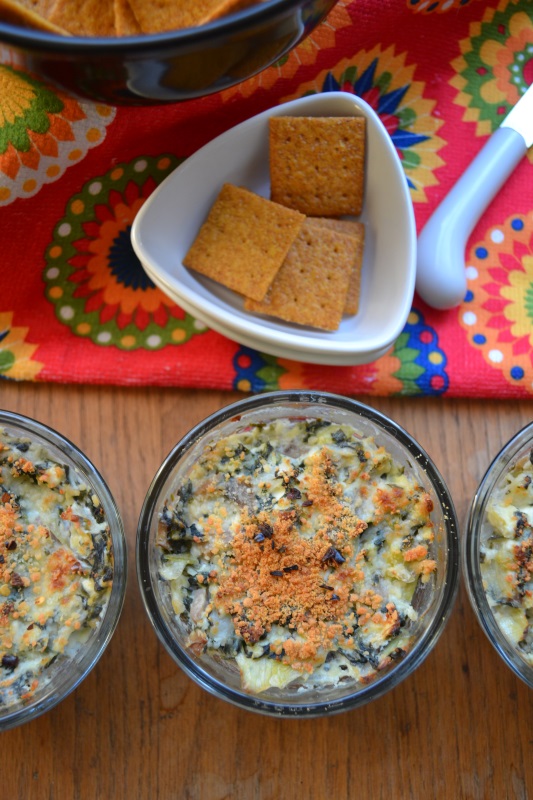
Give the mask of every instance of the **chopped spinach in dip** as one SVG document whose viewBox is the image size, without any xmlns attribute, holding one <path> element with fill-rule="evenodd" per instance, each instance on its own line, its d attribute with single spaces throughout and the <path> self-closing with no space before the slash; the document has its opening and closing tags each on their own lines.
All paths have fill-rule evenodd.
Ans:
<svg viewBox="0 0 533 800">
<path fill-rule="evenodd" d="M 530 454 L 519 459 L 505 476 L 503 481 L 494 491 L 487 509 L 487 525 L 483 533 L 480 548 L 482 578 L 487 599 L 497 623 L 505 637 L 522 655 L 529 664 L 533 664 L 533 570 L 533 467 Z"/>
<path fill-rule="evenodd" d="M 99 623 L 110 596 L 113 572 L 110 531 L 99 500 L 74 469 L 54 461 L 41 445 L 13 435 L 0 427 L 0 707 L 31 699 L 39 688 L 47 682 L 51 664 L 63 654 L 72 655 Z"/>
<path fill-rule="evenodd" d="M 187 627 L 187 646 L 193 655 L 207 654 L 234 660 L 240 670 L 244 690 L 255 692 L 286 686 L 318 687 L 346 681 L 371 681 L 376 673 L 404 656 L 409 649 L 417 613 L 412 601 L 416 589 L 428 583 L 437 566 L 431 555 L 434 533 L 431 519 L 432 501 L 427 492 L 371 437 L 364 438 L 350 426 L 317 419 L 286 418 L 259 424 L 251 424 L 206 446 L 174 493 L 168 497 L 159 517 L 160 577 L 168 589 L 174 613 Z"/>
</svg>

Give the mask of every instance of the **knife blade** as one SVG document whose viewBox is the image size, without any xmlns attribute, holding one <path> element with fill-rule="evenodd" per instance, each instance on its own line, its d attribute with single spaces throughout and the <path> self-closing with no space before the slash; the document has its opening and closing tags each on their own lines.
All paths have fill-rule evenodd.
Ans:
<svg viewBox="0 0 533 800">
<path fill-rule="evenodd" d="M 418 237 L 417 256 L 416 291 L 427 304 L 438 309 L 448 309 L 459 305 L 465 297 L 467 286 L 464 255 L 467 242 L 471 232 L 484 211 L 533 143 L 533 83 L 506 116 L 498 128 L 490 137 L 428 220 Z"/>
</svg>

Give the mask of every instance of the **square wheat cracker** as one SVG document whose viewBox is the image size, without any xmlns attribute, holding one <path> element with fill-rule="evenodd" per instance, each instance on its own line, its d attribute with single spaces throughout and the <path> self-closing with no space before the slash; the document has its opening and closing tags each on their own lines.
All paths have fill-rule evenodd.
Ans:
<svg viewBox="0 0 533 800">
<path fill-rule="evenodd" d="M 298 212 L 281 206 L 246 189 L 229 184 L 224 184 L 197 236 L 183 260 L 183 264 L 239 293 L 258 301 L 263 299 L 301 227 L 305 217 Z"/>
<path fill-rule="evenodd" d="M 296 209 L 309 216 L 326 216 L 360 215 L 362 209 L 364 186 L 366 120 L 362 117 L 271 117 L 269 121 L 269 136 L 271 199 L 286 206 Z"/>
<path fill-rule="evenodd" d="M 263 303 L 246 299 L 244 306 L 246 310 L 267 314 L 284 320 L 327 330 L 336 330 L 341 322 L 351 273 L 353 269 L 354 257 L 353 238 L 312 223 L 306 220 L 273 282 Z"/>
<path fill-rule="evenodd" d="M 352 237 L 355 254 L 355 260 L 351 275 L 344 309 L 343 313 L 353 315 L 357 313 L 359 306 L 362 264 L 363 260 L 365 229 L 363 223 L 351 220 L 341 220 L 329 218 L 316 217 L 312 218 L 308 218 L 309 223 L 328 228 Z"/>
</svg>

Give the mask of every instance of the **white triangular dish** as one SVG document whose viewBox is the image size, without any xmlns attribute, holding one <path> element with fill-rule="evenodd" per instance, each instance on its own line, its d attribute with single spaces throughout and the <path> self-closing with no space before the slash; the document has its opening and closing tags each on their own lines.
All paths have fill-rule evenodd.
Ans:
<svg viewBox="0 0 533 800">
<path fill-rule="evenodd" d="M 270 109 L 232 128 L 203 147 L 172 172 L 145 202 L 132 225 L 132 246 L 153 282 L 185 309 L 213 329 L 238 342 L 273 355 L 315 363 L 346 365 L 368 363 L 386 352 L 400 333 L 410 312 L 414 291 L 416 260 L 416 232 L 413 209 L 405 174 L 391 139 L 378 116 L 368 104 L 356 96 L 341 91 L 308 96 Z M 330 116 L 363 115 L 367 119 L 366 176 L 363 212 L 358 219 L 365 223 L 365 251 L 362 272 L 360 308 L 356 315 L 344 317 L 337 332 L 326 332 L 292 324 L 244 311 L 242 297 L 220 285 L 184 267 L 182 261 L 223 184 L 227 182 L 246 187 L 262 196 L 269 197 L 268 120 L 275 115 Z"/>
</svg>

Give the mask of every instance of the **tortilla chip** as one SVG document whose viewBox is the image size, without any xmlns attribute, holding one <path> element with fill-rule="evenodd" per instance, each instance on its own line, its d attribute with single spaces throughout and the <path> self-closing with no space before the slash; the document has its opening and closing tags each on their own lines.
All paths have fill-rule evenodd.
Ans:
<svg viewBox="0 0 533 800">
<path fill-rule="evenodd" d="M 143 32 L 148 33 L 154 33 L 181 28 L 198 26 L 245 7 L 253 4 L 256 0 L 194 0 L 153 0 L 149 2 L 145 0 L 129 0 L 134 14 Z"/>
<path fill-rule="evenodd" d="M 359 215 L 362 209 L 364 184 L 365 140 L 366 120 L 362 117 L 272 117 L 269 122 L 271 198 L 276 202 L 298 210 L 309 216 L 326 216 Z"/>
<path fill-rule="evenodd" d="M 364 247 L 365 228 L 363 223 L 357 221 L 347 220 L 340 220 L 329 218 L 308 218 L 309 223 L 331 229 L 352 237 L 355 254 L 355 260 L 350 279 L 344 310 L 344 314 L 356 314 L 359 308 L 361 275 Z"/>
<path fill-rule="evenodd" d="M 47 31 L 63 35 L 68 35 L 68 32 L 62 27 L 51 22 L 47 17 L 55 0 L 0 0 L 0 14 L 2 19 L 13 24 Z"/>
<path fill-rule="evenodd" d="M 43 18 L 47 17 L 54 2 L 54 0 L 10 0 L 5 0 L 0 4 L 3 6 L 14 6 L 21 7 L 38 15 Z"/>
<path fill-rule="evenodd" d="M 247 190 L 230 184 L 225 184 L 212 207 L 194 242 L 183 260 L 183 264 L 237 292 L 257 300 L 262 300 L 298 233 L 305 217 L 297 212 L 274 203 Z"/>
<path fill-rule="evenodd" d="M 338 328 L 342 318 L 351 273 L 353 269 L 354 257 L 353 238 L 310 222 L 306 219 L 282 266 L 276 276 L 263 302 L 246 299 L 244 309 L 270 315 L 292 322 L 332 331 Z"/>
<path fill-rule="evenodd" d="M 120 36 L 138 35 L 143 33 L 130 5 L 129 0 L 114 0 L 114 7 L 116 34 Z"/>
<path fill-rule="evenodd" d="M 260 0 L 200 0 L 193 2 L 186 0 L 130 0 L 73 0 L 0 0 L 0 18 L 17 25 L 48 30 L 65 35 L 71 34 L 83 36 L 126 36 L 160 32 L 179 28 L 199 26 L 257 3 Z M 48 7 L 44 12 L 39 8 L 41 4 Z"/>
<path fill-rule="evenodd" d="M 48 15 L 49 21 L 63 27 L 72 34 L 78 36 L 116 36 L 114 5 L 111 0 L 55 0 Z"/>
</svg>

